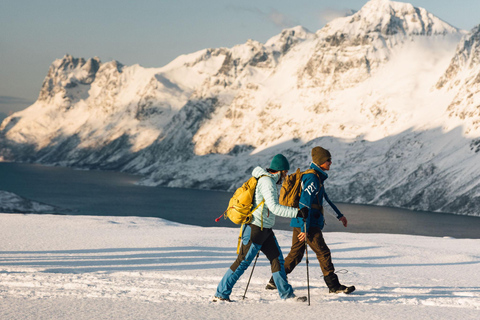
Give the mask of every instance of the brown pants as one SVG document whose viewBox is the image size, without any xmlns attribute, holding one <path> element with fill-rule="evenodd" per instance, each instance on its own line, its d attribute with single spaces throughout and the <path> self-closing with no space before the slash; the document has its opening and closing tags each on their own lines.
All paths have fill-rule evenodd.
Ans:
<svg viewBox="0 0 480 320">
<path fill-rule="evenodd" d="M 315 253 L 319 262 L 323 275 L 326 276 L 335 271 L 331 257 L 331 253 L 325 242 L 321 229 L 316 227 L 312 227 L 307 234 L 307 242 L 310 247 Z M 298 236 L 301 232 L 301 228 L 293 228 L 292 243 L 291 250 L 285 259 L 285 270 L 286 274 L 291 273 L 296 266 L 302 261 L 305 250 L 305 241 L 299 241 Z"/>
</svg>

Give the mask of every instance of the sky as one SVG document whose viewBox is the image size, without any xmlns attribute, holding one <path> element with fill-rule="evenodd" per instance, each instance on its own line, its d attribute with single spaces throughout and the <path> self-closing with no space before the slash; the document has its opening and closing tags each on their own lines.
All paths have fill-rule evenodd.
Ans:
<svg viewBox="0 0 480 320">
<path fill-rule="evenodd" d="M 0 0 L 0 119 L 6 115 L 26 108 L 36 100 L 51 63 L 67 54 L 86 59 L 97 56 L 104 62 L 116 60 L 126 65 L 139 64 L 144 67 L 162 67 L 178 56 L 207 48 L 232 47 L 252 39 L 264 43 L 284 29 L 300 25 L 313 32 L 322 28 L 328 21 L 360 9 L 367 0 L 207 0 L 82 0 Z M 424 8 L 459 29 L 470 30 L 480 22 L 480 0 L 411 0 L 414 6 Z"/>
</svg>

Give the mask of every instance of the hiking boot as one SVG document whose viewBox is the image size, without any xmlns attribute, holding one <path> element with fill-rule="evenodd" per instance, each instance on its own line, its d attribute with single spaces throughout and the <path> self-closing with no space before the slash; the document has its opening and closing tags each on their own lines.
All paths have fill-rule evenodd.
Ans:
<svg viewBox="0 0 480 320">
<path fill-rule="evenodd" d="M 333 272 L 326 276 L 324 278 L 325 282 L 327 285 L 329 289 L 329 293 L 344 293 L 349 294 L 356 290 L 354 286 L 346 286 L 339 283 L 338 276 L 334 273 Z"/>
<path fill-rule="evenodd" d="M 286 299 L 286 301 L 301 302 L 305 302 L 307 301 L 307 297 L 306 296 L 302 296 L 298 297 L 294 294 L 291 295 L 291 296 Z"/>
<path fill-rule="evenodd" d="M 231 302 L 233 301 L 228 298 L 224 298 L 215 296 L 214 297 L 212 301 L 214 302 L 221 301 L 227 302 Z"/>
<path fill-rule="evenodd" d="M 355 286 L 349 286 L 341 285 L 335 289 L 329 288 L 329 293 L 337 293 L 335 294 L 342 293 L 349 294 L 356 290 Z"/>
<path fill-rule="evenodd" d="M 273 277 L 271 277 L 265 288 L 267 290 L 273 290 L 277 289 L 276 285 L 274 281 Z"/>
</svg>

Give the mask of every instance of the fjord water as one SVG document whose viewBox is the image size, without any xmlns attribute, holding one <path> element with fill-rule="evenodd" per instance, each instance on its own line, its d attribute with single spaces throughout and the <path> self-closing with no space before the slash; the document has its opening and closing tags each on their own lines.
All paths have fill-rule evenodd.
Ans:
<svg viewBox="0 0 480 320">
<path fill-rule="evenodd" d="M 205 227 L 238 227 L 232 223 L 222 218 L 217 224 L 214 219 L 221 215 L 226 208 L 231 192 L 159 187 L 148 187 L 135 184 L 141 177 L 124 173 L 100 171 L 85 171 L 68 168 L 3 162 L 0 166 L 0 190 L 9 191 L 28 199 L 62 208 L 58 213 L 62 214 L 85 215 L 157 217 L 177 222 Z M 414 211 L 395 208 L 347 204 L 338 203 L 338 206 L 348 219 L 349 224 L 347 228 L 327 214 L 325 232 L 381 233 L 404 234 L 461 238 L 480 238 L 480 217 L 472 217 L 441 213 Z M 289 219 L 277 218 L 276 229 L 290 230 Z M 329 196 L 334 199 L 334 193 Z"/>
</svg>

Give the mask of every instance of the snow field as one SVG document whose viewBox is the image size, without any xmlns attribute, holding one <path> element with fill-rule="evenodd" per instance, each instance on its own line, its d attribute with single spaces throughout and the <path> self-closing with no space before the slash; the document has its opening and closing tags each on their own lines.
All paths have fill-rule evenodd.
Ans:
<svg viewBox="0 0 480 320">
<path fill-rule="evenodd" d="M 259 258 L 245 300 L 241 300 L 252 267 L 244 274 L 235 287 L 231 297 L 236 303 L 214 302 L 210 301 L 219 281 L 236 256 L 237 228 L 205 228 L 183 225 L 155 218 L 0 214 L 0 319 L 234 319 L 297 316 L 301 313 L 307 318 L 336 318 L 340 315 L 347 319 L 477 319 L 480 315 L 479 239 L 459 239 L 379 234 L 325 233 L 341 283 L 357 286 L 357 291 L 350 295 L 333 295 L 328 293 L 313 252 L 309 250 L 310 268 L 311 305 L 281 300 L 276 292 L 263 290 L 270 276 L 269 262 L 262 254 Z M 298 295 L 307 295 L 305 262 L 301 263 L 288 278 Z M 292 239 L 289 231 L 275 231 L 285 257 Z"/>
</svg>

